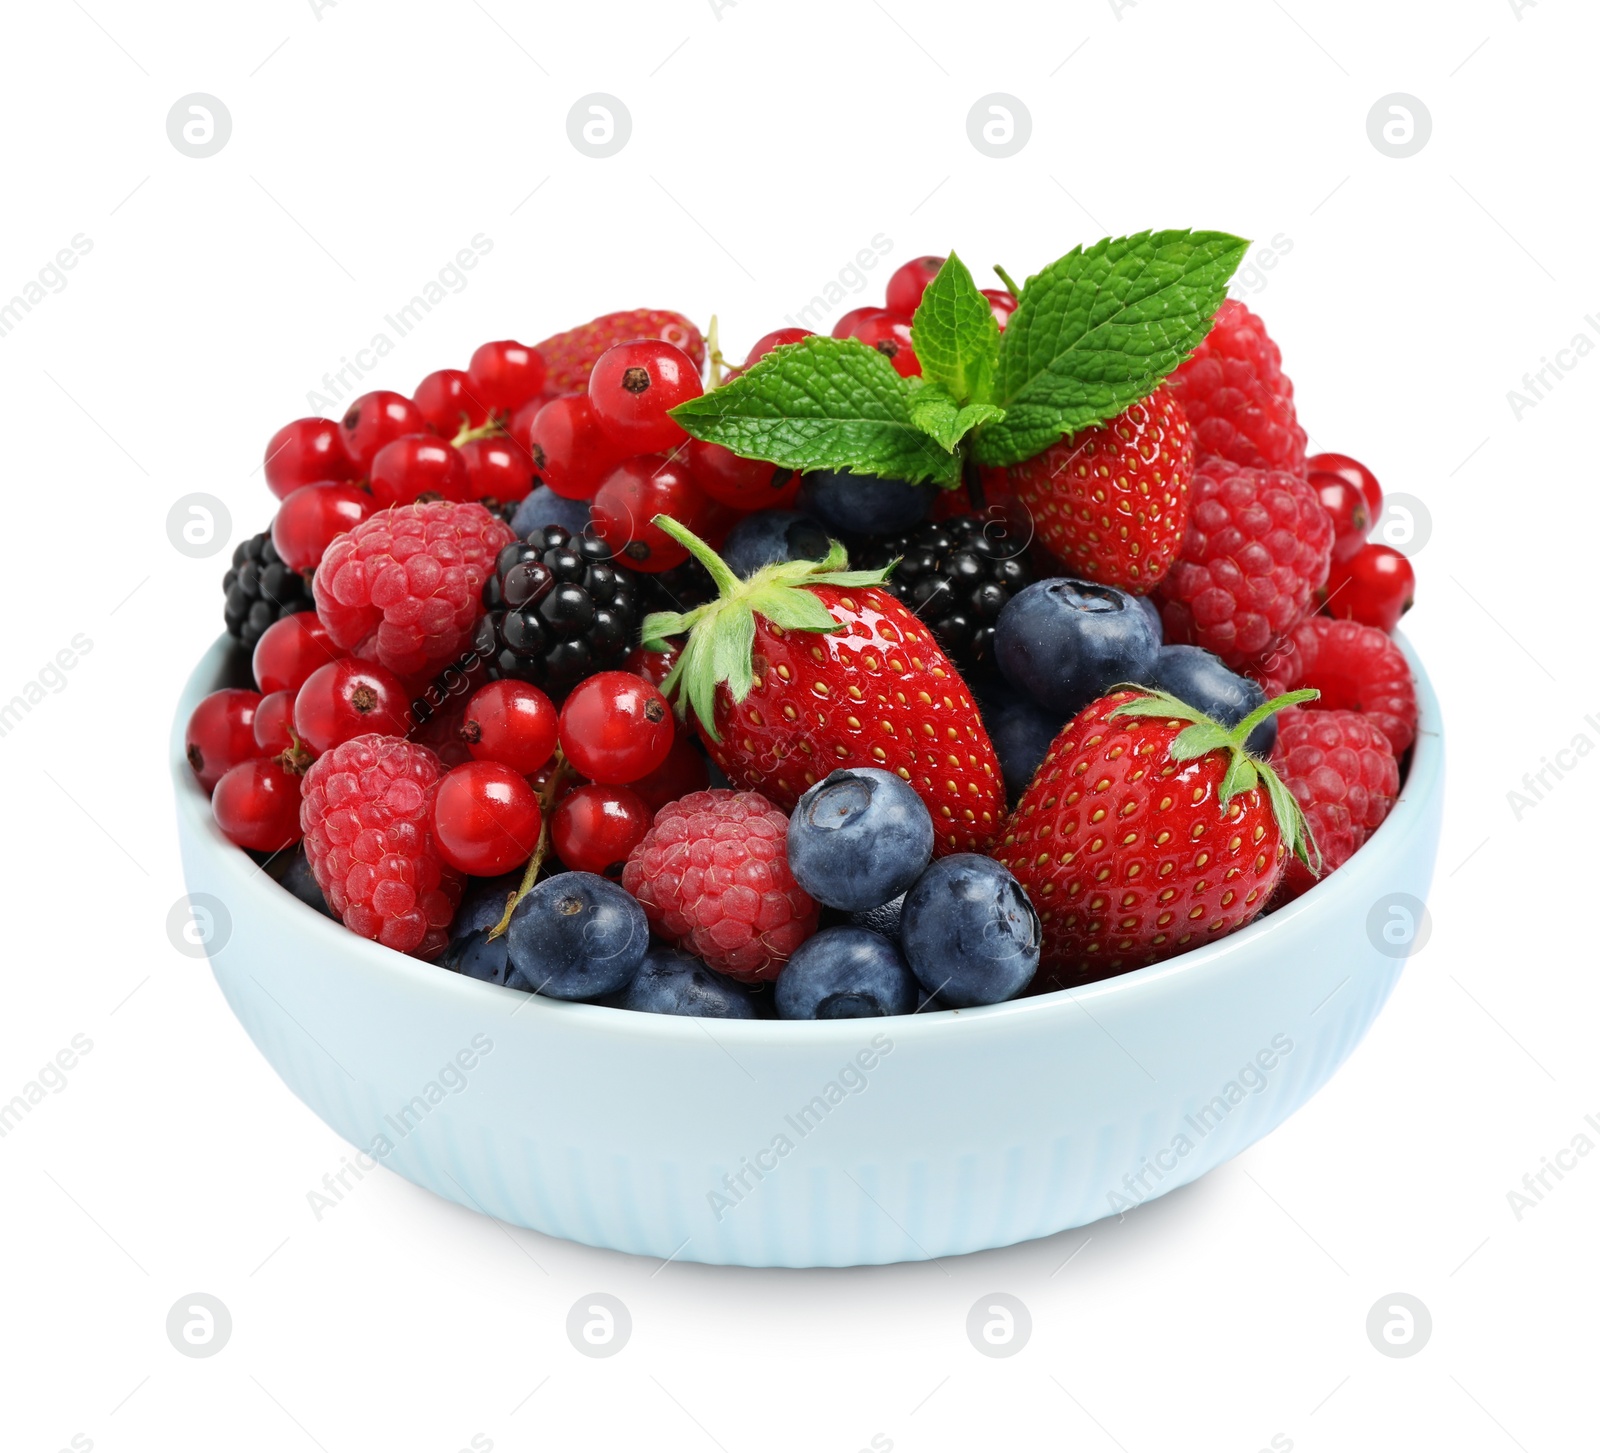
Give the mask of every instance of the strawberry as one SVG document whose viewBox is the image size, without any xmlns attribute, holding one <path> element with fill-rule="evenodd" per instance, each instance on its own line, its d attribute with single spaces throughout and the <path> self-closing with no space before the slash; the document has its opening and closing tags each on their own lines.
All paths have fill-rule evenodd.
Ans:
<svg viewBox="0 0 1600 1453">
<path fill-rule="evenodd" d="M 1005 793 L 998 761 L 969 690 L 924 623 L 882 586 L 888 570 L 847 571 L 845 549 L 835 541 L 824 560 L 772 564 L 741 581 L 705 543 L 666 515 L 657 515 L 653 523 L 687 547 L 714 577 L 720 597 L 685 613 L 656 613 L 643 622 L 646 648 L 663 649 L 669 638 L 687 634 L 681 657 L 661 685 L 667 695 L 679 694 L 712 758 L 736 787 L 758 791 L 788 813 L 808 787 L 838 768 L 875 767 L 896 772 L 914 788 L 933 816 L 937 853 L 985 851 L 996 841 L 1005 813 Z"/>
<path fill-rule="evenodd" d="M 1187 419 L 1174 393 L 1163 387 L 1109 421 L 1068 436 L 1032 459 L 985 472 L 984 483 L 993 496 L 1012 498 L 1031 514 L 1039 540 L 1068 570 L 1080 577 L 1140 594 L 1154 588 L 1177 558 L 1187 525 L 1194 448 Z"/>
<path fill-rule="evenodd" d="M 705 344 L 696 325 L 680 313 L 656 309 L 633 309 L 606 314 L 542 341 L 535 347 L 546 363 L 545 393 L 553 395 L 584 392 L 593 365 L 606 350 L 619 343 L 646 338 L 662 339 L 688 354 L 698 367 L 704 365 Z"/>
<path fill-rule="evenodd" d="M 1041 918 L 1045 942 L 1035 990 L 1068 987 L 1150 964 L 1222 937 L 1250 921 L 1271 898 L 1291 855 L 1310 864 L 1316 853 L 1298 803 L 1270 766 L 1244 749 L 1250 733 L 1273 712 L 1315 696 L 1313 691 L 1291 693 L 1263 705 L 1232 728 L 1215 721 L 1166 693 L 1123 689 L 1092 702 L 1057 735 L 1005 827 L 1001 843 L 991 854 L 1020 881 Z"/>
</svg>

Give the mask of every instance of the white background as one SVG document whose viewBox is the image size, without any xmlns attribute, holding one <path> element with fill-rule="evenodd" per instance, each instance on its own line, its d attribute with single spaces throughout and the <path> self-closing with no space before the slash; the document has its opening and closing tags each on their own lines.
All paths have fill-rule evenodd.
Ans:
<svg viewBox="0 0 1600 1453">
<path fill-rule="evenodd" d="M 296 1450 L 623 1449 L 966 1450 L 1007 1445 L 1094 1450 L 1566 1449 L 1592 1446 L 1600 1154 L 1584 1160 L 1518 1221 L 1506 1196 L 1599 1113 L 1592 871 L 1600 762 L 1588 756 L 1518 821 L 1506 793 L 1579 732 L 1600 743 L 1593 647 L 1597 355 L 1584 358 L 1518 420 L 1506 394 L 1581 331 L 1600 343 L 1594 188 L 1596 16 L 1575 3 L 1133 0 L 960 6 L 929 0 L 613 0 L 603 6 L 279 0 L 243 7 L 52 0 L 6 12 L 0 297 L 10 296 L 81 232 L 93 249 L 0 343 L 6 433 L 0 698 L 10 698 L 80 631 L 93 648 L 0 744 L 6 788 L 6 1010 L 0 1017 L 0 1099 L 81 1033 L 94 1049 L 0 1146 L 5 1258 L 0 1442 L 6 1449 Z M 405 390 L 490 337 L 534 339 L 607 309 L 648 303 L 721 318 L 733 352 L 801 306 L 880 232 L 894 245 L 862 303 L 902 259 L 956 245 L 978 272 L 997 260 L 1018 276 L 1101 234 L 1190 224 L 1293 244 L 1250 299 L 1280 340 L 1314 446 L 1352 452 L 1432 513 L 1411 630 L 1444 699 L 1452 766 L 1431 936 L 1365 1044 L 1307 1109 L 1236 1162 L 1125 1219 L 954 1262 L 841 1272 L 761 1272 L 636 1261 L 497 1226 L 379 1171 L 317 1221 L 306 1197 L 348 1149 L 283 1088 L 230 1016 L 205 967 L 171 949 L 163 923 L 182 891 L 167 782 L 170 703 L 219 624 L 226 553 L 191 561 L 168 543 L 168 508 L 194 490 L 226 500 L 234 542 L 267 525 L 273 506 L 257 468 L 267 435 L 477 232 L 494 244 L 469 281 L 396 348 L 372 383 Z M 1007 1361 L 978 1356 L 963 1330 L 974 1300 L 996 1290 L 1022 1298 L 1034 1320 L 1030 1345 Z M 610 1361 L 579 1357 L 563 1332 L 568 1307 L 592 1290 L 624 1299 L 634 1339 Z M 223 1299 L 235 1330 L 213 1359 L 179 1357 L 163 1331 L 169 1306 L 194 1290 Z M 1396 1290 L 1425 1302 L 1435 1330 L 1417 1357 L 1380 1357 L 1364 1333 L 1369 1306 Z M 595 90 L 624 99 L 634 133 L 612 159 L 583 157 L 566 138 L 568 108 Z M 972 102 L 998 90 L 1027 104 L 1032 140 L 1007 161 L 981 156 L 965 133 Z M 1368 109 L 1391 91 L 1421 97 L 1434 122 L 1426 148 L 1395 161 L 1368 142 Z M 233 136 L 208 160 L 181 155 L 164 129 L 173 102 L 199 90 L 226 102 Z"/>
</svg>

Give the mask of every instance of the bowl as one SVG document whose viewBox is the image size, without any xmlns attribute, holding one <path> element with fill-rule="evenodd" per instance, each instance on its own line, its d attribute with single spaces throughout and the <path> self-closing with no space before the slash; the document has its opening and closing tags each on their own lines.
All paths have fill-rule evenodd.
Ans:
<svg viewBox="0 0 1600 1453">
<path fill-rule="evenodd" d="M 1360 1041 L 1392 991 L 1419 926 L 1438 845 L 1444 757 L 1438 703 L 1414 654 L 1421 718 L 1411 766 L 1392 814 L 1349 863 L 1290 905 L 1217 943 L 1101 983 L 987 1007 L 898 1018 L 826 1022 L 704 1021 L 549 1000 L 465 978 L 365 941 L 298 901 L 221 835 L 183 756 L 183 725 L 201 696 L 233 680 L 237 656 L 224 638 L 199 663 L 176 714 L 172 754 L 181 850 L 194 921 L 224 998 L 262 1054 L 296 1095 L 355 1148 L 363 1174 L 380 1165 L 457 1204 L 552 1236 L 654 1258 L 767 1267 L 843 1266 L 946 1257 L 1041 1237 L 1127 1209 L 1192 1181 L 1268 1134 L 1326 1082 Z"/>
</svg>

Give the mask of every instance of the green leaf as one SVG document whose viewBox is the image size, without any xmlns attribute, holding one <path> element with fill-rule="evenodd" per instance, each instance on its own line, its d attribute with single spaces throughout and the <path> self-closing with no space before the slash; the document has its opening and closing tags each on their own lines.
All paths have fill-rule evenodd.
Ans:
<svg viewBox="0 0 1600 1453">
<path fill-rule="evenodd" d="M 1204 337 L 1249 242 L 1226 233 L 1173 230 L 1103 240 L 1088 249 L 1076 249 L 1027 281 L 1001 340 L 995 397 L 1008 411 L 1004 420 L 987 426 L 975 437 L 975 457 L 984 465 L 1012 464 L 1041 452 L 1063 436 L 1112 417 L 1148 394 L 1192 352 Z"/>
<path fill-rule="evenodd" d="M 857 341 L 814 337 L 774 350 L 738 378 L 674 408 L 671 416 L 693 437 L 722 445 L 742 457 L 762 459 L 795 471 L 842 470 L 921 482 L 954 483 L 959 476 L 959 461 L 913 424 L 909 411 L 913 388 L 882 353 Z"/>
<path fill-rule="evenodd" d="M 925 291 L 912 319 L 912 343 L 926 381 L 944 386 L 958 404 L 990 401 L 1000 350 L 1000 332 L 990 305 L 977 288 L 968 269 L 952 251 Z"/>
<path fill-rule="evenodd" d="M 914 392 L 910 407 L 910 416 L 915 425 L 952 452 L 963 437 L 978 425 L 1004 417 L 1004 410 L 993 404 L 979 403 L 959 406 L 945 388 L 937 384 L 929 384 Z"/>
</svg>

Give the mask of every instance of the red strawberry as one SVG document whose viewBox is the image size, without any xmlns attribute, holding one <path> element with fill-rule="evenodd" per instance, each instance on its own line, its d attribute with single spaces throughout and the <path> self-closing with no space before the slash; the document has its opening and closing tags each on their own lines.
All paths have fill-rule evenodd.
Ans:
<svg viewBox="0 0 1600 1453">
<path fill-rule="evenodd" d="M 647 338 L 662 339 L 688 354 L 699 368 L 704 365 L 705 343 L 695 323 L 678 312 L 654 309 L 632 309 L 603 315 L 582 325 L 553 336 L 536 345 L 537 352 L 543 357 L 547 370 L 544 387 L 548 395 L 584 392 L 590 372 L 599 356 L 618 343 Z"/>
<path fill-rule="evenodd" d="M 1195 451 L 1184 410 L 1169 389 L 1160 389 L 1106 423 L 1066 437 L 1036 457 L 1001 469 L 986 471 L 985 481 L 1027 508 L 1040 541 L 1076 576 L 1142 594 L 1160 582 L 1179 552 L 1189 514 L 1189 488 Z"/>
<path fill-rule="evenodd" d="M 682 656 L 661 689 L 680 693 L 712 758 L 735 786 L 758 791 L 787 813 L 807 788 L 837 769 L 866 766 L 895 771 L 917 791 L 934 819 L 937 853 L 984 851 L 996 840 L 1005 814 L 1005 793 L 998 760 L 966 685 L 922 621 L 880 586 L 887 571 L 844 571 L 845 551 L 836 542 L 826 559 L 771 565 L 742 581 L 699 539 L 669 517 L 658 514 L 654 523 L 685 545 L 707 567 L 718 586 L 720 598 L 683 614 L 661 613 L 645 619 L 646 645 L 688 633 Z"/>
<path fill-rule="evenodd" d="M 1347 861 L 1387 816 L 1399 791 L 1398 766 L 1386 736 L 1372 719 L 1356 711 L 1291 709 L 1281 714 L 1274 764 L 1306 815 L 1320 852 L 1324 876 Z M 1309 867 L 1296 860 L 1288 864 L 1278 896 L 1285 899 L 1299 896 L 1318 880 Z"/>
<path fill-rule="evenodd" d="M 1267 904 L 1291 854 L 1309 861 L 1315 854 L 1296 801 L 1268 765 L 1243 750 L 1249 734 L 1268 713 L 1314 695 L 1309 692 L 1270 702 L 1230 729 L 1164 693 L 1120 690 L 1090 704 L 1058 734 L 1008 822 L 994 857 L 1015 875 L 1041 917 L 1045 944 L 1035 990 L 1068 987 L 1147 965 L 1221 937 L 1250 921 Z"/>
<path fill-rule="evenodd" d="M 1397 644 L 1382 630 L 1355 622 L 1313 615 L 1301 623 L 1280 650 L 1250 673 L 1271 693 L 1306 687 L 1319 691 L 1318 709 L 1363 711 L 1384 732 L 1397 758 L 1411 745 L 1416 733 L 1418 710 L 1415 687 L 1408 662 Z"/>
</svg>

